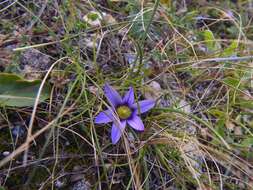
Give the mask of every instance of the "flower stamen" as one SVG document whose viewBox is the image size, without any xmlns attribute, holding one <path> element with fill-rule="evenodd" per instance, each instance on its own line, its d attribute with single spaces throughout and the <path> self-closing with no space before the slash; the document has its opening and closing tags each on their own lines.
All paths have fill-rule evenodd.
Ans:
<svg viewBox="0 0 253 190">
<path fill-rule="evenodd" d="M 117 113 L 120 119 L 126 119 L 130 117 L 132 113 L 131 109 L 127 106 L 123 105 L 124 106 L 119 106 L 116 110 Z"/>
</svg>

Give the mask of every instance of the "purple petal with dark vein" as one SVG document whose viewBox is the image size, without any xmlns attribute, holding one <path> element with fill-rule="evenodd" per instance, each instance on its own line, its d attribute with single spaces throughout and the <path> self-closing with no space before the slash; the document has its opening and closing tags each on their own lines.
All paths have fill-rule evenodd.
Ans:
<svg viewBox="0 0 253 190">
<path fill-rule="evenodd" d="M 135 110 L 136 108 L 137 112 L 138 113 L 142 113 L 146 112 L 151 109 L 155 106 L 155 101 L 150 99 L 148 100 L 139 101 L 139 102 L 134 104 L 133 106 Z M 139 110 L 140 108 L 140 112 Z"/>
<path fill-rule="evenodd" d="M 112 144 L 116 144 L 119 140 L 122 135 L 122 134 L 124 131 L 126 125 L 126 121 L 122 121 L 120 122 L 114 122 L 112 126 L 111 132 L 111 136 Z"/>
<path fill-rule="evenodd" d="M 134 103 L 134 91 L 132 87 L 130 87 L 129 91 L 124 95 L 123 100 L 124 103 L 128 103 L 130 105 Z"/>
<path fill-rule="evenodd" d="M 144 125 L 140 117 L 136 115 L 131 118 L 132 119 L 127 120 L 127 122 L 130 126 L 131 127 L 135 129 L 135 130 L 142 131 L 144 130 Z"/>
<path fill-rule="evenodd" d="M 105 94 L 105 95 L 112 106 L 115 107 L 120 104 L 122 103 L 122 99 L 118 92 L 112 87 L 108 84 L 105 84 L 104 90 Z"/>
<path fill-rule="evenodd" d="M 112 122 L 113 120 L 113 116 L 111 111 L 109 110 L 105 110 L 107 111 L 103 111 L 98 114 L 95 118 L 94 122 L 97 124 Z"/>
</svg>

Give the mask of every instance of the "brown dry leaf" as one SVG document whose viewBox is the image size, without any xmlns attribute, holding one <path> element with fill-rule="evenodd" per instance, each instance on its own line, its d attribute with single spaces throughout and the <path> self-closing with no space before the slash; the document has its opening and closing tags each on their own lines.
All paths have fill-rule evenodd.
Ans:
<svg viewBox="0 0 253 190">
<path fill-rule="evenodd" d="M 105 14 L 104 17 L 104 22 L 107 24 L 113 24 L 117 23 L 116 19 L 111 15 L 109 14 Z"/>
<path fill-rule="evenodd" d="M 225 125 L 228 130 L 230 131 L 234 131 L 235 127 L 235 124 L 228 120 L 229 121 L 226 121 Z"/>
<path fill-rule="evenodd" d="M 201 136 L 205 139 L 207 139 L 209 135 L 208 132 L 208 128 L 201 128 L 200 131 Z"/>
<path fill-rule="evenodd" d="M 242 128 L 240 127 L 235 127 L 234 129 L 234 133 L 236 136 L 240 136 L 243 135 Z"/>
</svg>

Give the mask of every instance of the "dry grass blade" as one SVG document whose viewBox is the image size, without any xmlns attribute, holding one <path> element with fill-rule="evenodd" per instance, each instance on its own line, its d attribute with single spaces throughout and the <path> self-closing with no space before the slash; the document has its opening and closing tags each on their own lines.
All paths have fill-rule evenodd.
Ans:
<svg viewBox="0 0 253 190">
<path fill-rule="evenodd" d="M 48 70 L 46 74 L 41 83 L 39 90 L 38 90 L 37 94 L 33 108 L 33 110 L 30 121 L 28 128 L 27 138 L 25 143 L 27 147 L 34 138 L 32 138 L 32 133 L 33 125 L 36 113 L 37 108 L 39 103 L 41 92 L 42 94 L 42 91 L 47 79 L 48 79 L 49 75 L 52 70 L 57 64 L 63 60 L 68 59 L 69 59 L 68 57 L 64 57 L 58 60 L 54 63 L 51 66 Z M 23 159 L 23 165 L 26 166 L 27 164 L 27 159 L 29 148 L 28 146 L 25 151 Z"/>
</svg>

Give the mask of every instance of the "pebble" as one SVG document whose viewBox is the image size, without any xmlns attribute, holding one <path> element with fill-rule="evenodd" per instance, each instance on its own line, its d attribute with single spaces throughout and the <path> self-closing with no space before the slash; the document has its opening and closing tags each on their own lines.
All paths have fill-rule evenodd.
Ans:
<svg viewBox="0 0 253 190">
<path fill-rule="evenodd" d="M 3 156 L 7 156 L 11 153 L 9 151 L 5 151 L 1 154 L 3 154 Z"/>
<path fill-rule="evenodd" d="M 11 129 L 11 133 L 12 133 L 14 139 L 19 138 L 17 137 L 21 137 L 25 134 L 25 130 L 24 127 L 20 126 L 21 125 L 17 125 Z"/>
<path fill-rule="evenodd" d="M 57 180 L 55 182 L 55 187 L 58 188 L 62 188 L 65 184 L 63 181 Z"/>
<path fill-rule="evenodd" d="M 71 190 L 90 190 L 91 188 L 90 189 L 90 184 L 86 181 L 83 179 L 79 181 L 74 184 Z"/>
</svg>

